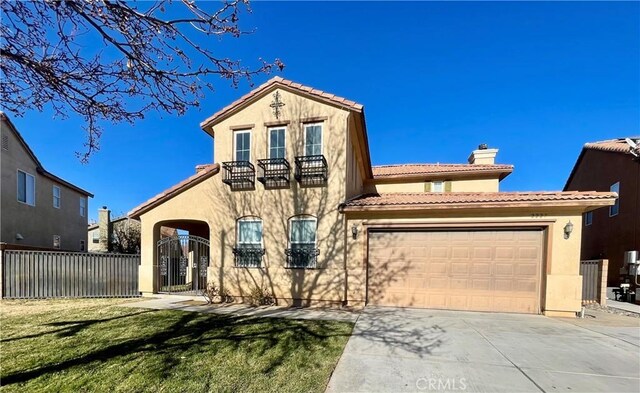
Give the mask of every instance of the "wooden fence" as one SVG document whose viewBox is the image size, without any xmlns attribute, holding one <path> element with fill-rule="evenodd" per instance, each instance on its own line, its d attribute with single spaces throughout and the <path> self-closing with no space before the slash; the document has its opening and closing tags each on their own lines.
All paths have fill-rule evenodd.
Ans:
<svg viewBox="0 0 640 393">
<path fill-rule="evenodd" d="M 608 264 L 608 260 L 586 260 L 580 262 L 580 273 L 582 276 L 583 281 L 582 290 L 582 304 L 597 303 L 605 307 L 606 303 L 607 275 Z"/>
<path fill-rule="evenodd" d="M 3 250 L 0 257 L 2 298 L 13 299 L 66 298 L 123 297 L 135 297 L 140 296 L 138 285 L 138 272 L 140 261 L 140 255 L 37 251 L 13 250 Z"/>
</svg>

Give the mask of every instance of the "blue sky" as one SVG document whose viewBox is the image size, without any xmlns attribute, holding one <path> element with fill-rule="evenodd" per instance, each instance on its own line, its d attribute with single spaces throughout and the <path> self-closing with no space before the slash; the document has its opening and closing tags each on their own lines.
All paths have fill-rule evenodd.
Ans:
<svg viewBox="0 0 640 393">
<path fill-rule="evenodd" d="M 480 142 L 500 149 L 497 162 L 515 164 L 515 172 L 502 182 L 502 191 L 561 190 L 584 142 L 640 134 L 640 3 L 578 2 L 494 2 L 453 3 L 329 2 L 253 2 L 253 13 L 241 17 L 241 26 L 258 30 L 238 40 L 210 41 L 211 48 L 219 48 L 222 55 L 241 59 L 255 65 L 257 58 L 281 58 L 288 67 L 279 75 L 356 101 L 364 104 L 373 164 L 421 162 L 465 162 L 468 155 Z M 11 118 L 48 170 L 96 194 L 90 202 L 90 218 L 96 218 L 96 208 L 107 204 L 117 216 L 192 174 L 196 164 L 212 162 L 212 139 L 198 128 L 201 120 L 251 90 L 246 82 L 234 90 L 225 81 L 211 78 L 217 89 L 183 117 L 152 114 L 135 124 L 106 124 L 100 150 L 86 166 L 79 162 L 73 152 L 81 150 L 84 136 L 79 118 L 53 119 L 50 111 L 28 113 L 24 118 Z M 273 75 L 255 78 L 257 85 Z"/>
</svg>

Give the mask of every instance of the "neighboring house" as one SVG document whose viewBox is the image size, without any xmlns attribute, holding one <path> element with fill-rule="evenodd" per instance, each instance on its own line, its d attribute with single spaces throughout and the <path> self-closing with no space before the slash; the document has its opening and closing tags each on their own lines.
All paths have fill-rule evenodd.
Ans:
<svg viewBox="0 0 640 393">
<path fill-rule="evenodd" d="M 624 270 L 624 252 L 635 250 L 640 251 L 640 159 L 632 154 L 631 147 L 623 138 L 585 144 L 569 177 L 565 186 L 565 191 L 615 191 L 619 196 L 614 205 L 608 208 L 585 213 L 583 221 L 581 259 L 609 259 L 608 286 L 616 286 L 630 279 Z M 633 140 L 640 142 L 640 137 L 634 137 Z"/>
<path fill-rule="evenodd" d="M 215 140 L 214 157 L 222 163 L 196 167 L 197 173 L 134 209 L 129 215 L 142 221 L 140 288 L 143 292 L 177 292 L 203 288 L 203 280 L 238 298 L 247 298 L 258 290 L 274 295 L 280 303 L 297 305 L 330 304 L 359 306 L 364 304 L 466 310 L 541 313 L 558 316 L 573 316 L 581 307 L 581 277 L 578 270 L 582 213 L 615 203 L 615 194 L 608 192 L 499 192 L 499 181 L 513 171 L 512 166 L 494 163 L 497 150 L 482 146 L 471 154 L 468 164 L 371 165 L 363 106 L 347 99 L 276 77 L 203 121 L 200 127 Z M 207 249 L 190 248 L 189 256 L 170 252 L 177 247 L 160 239 L 160 225 L 169 225 L 189 232 L 188 241 Z"/>
<path fill-rule="evenodd" d="M 116 242 L 119 233 L 129 234 L 131 238 L 135 237 L 136 232 L 140 231 L 140 221 L 126 216 L 111 219 L 111 211 L 104 205 L 98 212 L 98 221 L 88 226 L 88 252 L 109 252 L 114 251 L 114 242 Z M 161 227 L 161 234 L 162 238 L 175 236 L 178 234 L 174 228 Z"/>
<path fill-rule="evenodd" d="M 1 130 L 1 154 L 0 242 L 16 245 L 75 251 L 86 251 L 86 236 L 88 199 L 92 194 L 48 172 L 39 161 L 5 113 L 0 112 Z"/>
</svg>

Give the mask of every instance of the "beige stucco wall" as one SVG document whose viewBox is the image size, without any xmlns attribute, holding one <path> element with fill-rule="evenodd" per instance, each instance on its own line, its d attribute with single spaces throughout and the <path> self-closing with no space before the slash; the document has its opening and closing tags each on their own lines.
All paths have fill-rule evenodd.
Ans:
<svg viewBox="0 0 640 393">
<path fill-rule="evenodd" d="M 550 315 L 558 315 L 573 316 L 581 307 L 582 281 L 579 271 L 582 210 L 578 208 L 548 209 L 503 209 L 502 211 L 494 209 L 471 211 L 439 211 L 416 213 L 348 213 L 348 226 L 357 225 L 363 234 L 358 239 L 358 244 L 351 244 L 348 259 L 363 261 L 366 250 L 366 228 L 386 226 L 390 224 L 419 225 L 434 227 L 440 225 L 449 227 L 453 224 L 465 225 L 473 222 L 476 228 L 493 227 L 515 223 L 529 224 L 538 222 L 547 228 L 546 246 L 548 249 L 547 254 L 543 256 L 543 279 L 541 291 L 542 297 L 541 306 L 544 312 Z M 575 225 L 569 239 L 564 239 L 564 227 L 569 220 Z M 387 272 L 388 277 L 377 277 L 378 280 L 391 279 L 395 272 Z M 361 273 L 365 275 L 365 267 L 362 263 Z"/>
<path fill-rule="evenodd" d="M 1 121 L 1 134 L 9 136 L 9 150 L 0 149 L 1 180 L 0 187 L 0 241 L 39 247 L 53 247 L 53 235 L 61 235 L 61 250 L 80 251 L 80 241 L 84 239 L 86 251 L 88 214 L 80 216 L 80 198 L 85 199 L 85 205 L 88 210 L 87 197 L 38 173 L 36 164 L 27 153 L 16 136 L 9 128 L 5 121 Z M 35 176 L 35 207 L 17 201 L 17 169 Z M 61 201 L 60 208 L 53 208 L 53 185 L 60 187 L 61 193 Z M 16 237 L 19 232 L 25 239 L 17 241 Z"/>
<path fill-rule="evenodd" d="M 303 131 L 301 119 L 323 117 L 323 152 L 328 162 L 328 181 L 325 187 L 300 187 L 293 177 L 293 167 L 290 189 L 267 190 L 257 180 L 255 190 L 245 191 L 232 191 L 222 181 L 223 173 L 216 175 L 189 189 L 141 216 L 142 230 L 142 242 L 141 291 L 154 292 L 155 245 L 159 237 L 159 225 L 171 221 L 196 221 L 205 223 L 209 226 L 210 253 L 209 281 L 223 287 L 235 296 L 245 296 L 256 286 L 265 286 L 285 302 L 292 298 L 303 299 L 303 304 L 310 304 L 317 300 L 339 303 L 345 301 L 345 219 L 337 208 L 346 197 L 347 123 L 349 112 L 280 90 L 280 100 L 286 104 L 281 119 L 288 121 L 286 138 L 287 158 L 293 166 L 293 156 L 303 154 Z M 267 158 L 267 126 L 263 123 L 276 121 L 269 105 L 273 100 L 271 92 L 243 110 L 215 126 L 215 140 L 214 155 L 219 163 L 232 159 L 233 141 L 231 128 L 242 125 L 252 125 L 252 161 L 255 165 L 257 159 Z M 288 219 L 296 214 L 309 214 L 318 218 L 317 245 L 320 251 L 318 269 L 285 269 L 285 250 L 288 246 Z M 257 216 L 263 220 L 263 235 L 266 252 L 263 269 L 235 268 L 232 251 L 236 241 L 236 220 L 245 216 Z M 171 223 L 179 228 L 179 223 Z"/>
<path fill-rule="evenodd" d="M 499 192 L 499 182 L 498 178 L 491 178 L 489 179 L 452 179 L 447 181 L 451 183 L 451 192 Z M 404 181 L 392 182 L 385 180 L 386 181 L 375 184 L 368 184 L 365 188 L 367 192 L 389 193 L 392 192 L 425 192 L 425 186 L 428 181 L 422 181 L 408 182 Z"/>
</svg>

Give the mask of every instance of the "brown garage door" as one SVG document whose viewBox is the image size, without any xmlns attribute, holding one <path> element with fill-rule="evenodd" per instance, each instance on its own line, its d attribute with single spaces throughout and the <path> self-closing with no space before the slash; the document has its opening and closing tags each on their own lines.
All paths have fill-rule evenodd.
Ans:
<svg viewBox="0 0 640 393">
<path fill-rule="evenodd" d="M 368 304 L 376 305 L 463 310 L 531 313 L 540 313 L 540 278 L 543 247 L 541 230 L 466 230 L 462 231 L 405 231 L 371 232 L 369 238 Z"/>
</svg>

